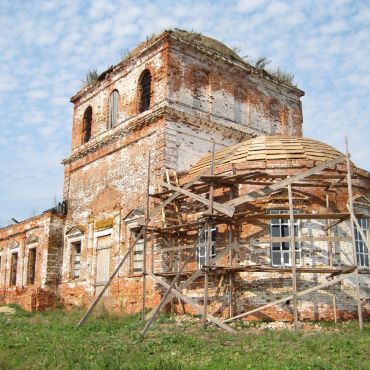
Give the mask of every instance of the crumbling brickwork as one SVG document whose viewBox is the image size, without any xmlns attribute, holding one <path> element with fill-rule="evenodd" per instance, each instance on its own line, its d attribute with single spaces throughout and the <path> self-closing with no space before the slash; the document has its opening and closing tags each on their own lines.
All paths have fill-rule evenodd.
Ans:
<svg viewBox="0 0 370 370">
<path fill-rule="evenodd" d="M 0 272 L 0 302 L 5 303 L 16 303 L 28 310 L 37 310 L 55 306 L 58 299 L 58 285 L 60 281 L 62 251 L 61 247 L 63 238 L 64 217 L 56 214 L 52 211 L 48 211 L 40 215 L 17 224 L 0 229 L 0 253 L 1 257 Z M 33 249 L 35 252 L 35 260 L 31 266 L 30 256 Z M 15 268 L 11 266 L 14 260 L 14 255 L 18 256 Z M 15 284 L 13 283 L 11 273 L 15 278 Z"/>
<path fill-rule="evenodd" d="M 127 252 L 143 222 L 147 199 L 147 177 L 160 178 L 169 170 L 175 170 L 182 185 L 195 177 L 193 164 L 201 159 L 205 164 L 214 143 L 216 152 L 251 138 L 282 135 L 299 139 L 302 135 L 301 90 L 280 81 L 265 71 L 251 66 L 225 45 L 202 35 L 173 30 L 148 39 L 131 52 L 121 63 L 110 68 L 70 99 L 74 106 L 71 154 L 63 160 L 64 170 L 63 198 L 69 209 L 65 218 L 50 212 L 0 230 L 2 297 L 2 302 L 16 302 L 29 309 L 41 309 L 55 304 L 57 298 L 66 306 L 87 305 L 98 295 L 114 270 Z M 232 289 L 234 313 L 257 306 L 289 293 L 292 281 L 280 271 L 260 273 L 240 271 L 233 275 L 233 283 L 228 275 L 212 274 L 210 281 L 210 311 L 226 317 Z M 270 236 L 269 220 L 251 220 L 235 225 L 231 234 L 230 225 L 221 223 L 217 226 L 216 255 L 233 239 L 241 246 L 219 262 L 241 264 L 271 265 L 271 243 L 262 239 Z M 147 237 L 146 269 L 159 274 L 174 273 L 187 253 L 186 247 L 198 237 L 198 228 L 186 233 L 158 234 L 155 227 L 163 227 L 163 214 L 152 221 Z M 119 311 L 136 312 L 142 308 L 143 262 L 143 241 L 139 241 L 104 296 L 105 304 Z M 355 313 L 353 283 L 349 280 L 327 291 L 313 294 L 300 302 L 299 310 L 302 319 L 327 319 L 333 316 L 330 292 L 336 292 L 338 314 L 348 318 Z M 217 173 L 265 171 L 273 177 L 282 173 L 290 175 L 313 167 L 320 158 L 304 159 L 282 151 L 278 159 L 248 160 L 247 164 L 238 160 L 217 165 Z M 347 194 L 341 188 L 330 196 L 329 208 L 325 203 L 326 194 L 321 189 L 295 188 L 293 196 L 296 208 L 305 213 L 346 213 Z M 327 242 L 306 243 L 302 248 L 301 262 L 305 266 L 326 266 L 328 262 Z M 350 265 L 351 247 L 348 225 L 345 221 L 333 230 L 342 241 L 335 245 L 334 266 Z M 265 212 L 272 209 L 288 209 L 286 192 L 279 192 L 267 199 L 250 203 L 238 208 L 238 212 Z M 27 239 L 32 235 L 38 243 L 34 286 L 27 285 L 23 271 L 27 258 Z M 205 208 L 203 204 L 183 198 L 177 203 L 182 223 L 197 222 Z M 235 196 L 259 189 L 260 184 L 241 185 L 236 188 L 224 187 L 215 189 L 215 199 L 222 203 Z M 146 307 L 154 307 L 160 300 L 164 291 L 150 279 L 146 278 Z M 284 307 L 267 309 L 255 317 L 291 320 L 291 303 L 287 302 Z M 369 196 L 369 174 L 354 166 L 357 196 Z M 319 221 L 300 219 L 300 232 L 305 235 L 320 236 L 324 227 Z M 201 304 L 204 294 L 203 281 L 200 277 L 188 289 L 188 295 Z M 318 274 L 301 274 L 298 280 L 299 290 L 323 280 Z M 12 284 L 10 279 L 12 250 L 19 248 L 16 283 Z M 316 142 L 324 157 L 342 155 L 324 144 Z M 369 278 L 365 275 L 360 278 L 364 297 L 369 297 Z M 187 266 L 188 272 L 199 268 L 196 254 Z M 172 309 L 192 312 L 192 308 L 172 302 Z M 180 253 L 163 251 L 171 247 L 186 246 Z M 365 201 L 361 213 L 369 217 L 369 208 Z M 151 209 L 160 202 L 154 198 L 149 201 Z M 150 185 L 150 193 L 159 192 L 157 187 Z M 368 303 L 364 301 L 364 310 L 368 309 Z M 151 160 L 148 172 L 149 152 Z M 338 166 L 336 171 L 345 171 Z"/>
</svg>

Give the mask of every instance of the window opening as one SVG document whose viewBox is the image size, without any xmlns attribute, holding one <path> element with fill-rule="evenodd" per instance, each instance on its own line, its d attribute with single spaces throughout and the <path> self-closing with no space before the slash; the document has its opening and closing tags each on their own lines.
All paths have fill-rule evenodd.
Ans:
<svg viewBox="0 0 370 370">
<path fill-rule="evenodd" d="M 91 137 L 92 121 L 92 108 L 89 106 L 85 111 L 83 119 L 83 143 L 85 143 L 89 141 Z"/>
<path fill-rule="evenodd" d="M 28 253 L 28 257 L 27 276 L 27 284 L 34 284 L 35 280 L 35 276 L 36 260 L 36 248 L 30 248 Z"/>
<path fill-rule="evenodd" d="M 80 272 L 81 252 L 81 241 L 77 241 L 79 242 L 75 242 L 71 243 L 71 278 L 74 279 L 79 279 L 80 277 Z"/>
<path fill-rule="evenodd" d="M 118 106 L 119 94 L 117 90 L 114 90 L 111 94 L 109 100 L 109 127 L 112 128 L 118 125 Z"/>
<path fill-rule="evenodd" d="M 132 261 L 131 272 L 134 273 L 142 273 L 144 264 L 143 266 L 144 261 L 143 257 L 144 247 L 144 239 L 142 236 L 136 243 L 133 249 L 132 254 Z M 133 228 L 135 229 L 131 229 L 131 241 L 132 243 L 136 239 L 139 234 L 141 230 L 140 228 Z"/>
<path fill-rule="evenodd" d="M 364 240 L 363 239 L 356 225 L 354 225 L 355 227 L 354 232 L 355 230 L 355 241 L 356 249 L 357 265 L 360 267 L 369 267 L 369 251 Z M 367 238 L 369 239 L 368 232 L 369 234 L 369 219 L 367 218 L 361 218 L 363 219 L 358 219 L 358 222 L 360 227 Z"/>
<path fill-rule="evenodd" d="M 291 250 L 289 241 L 285 241 L 281 242 L 271 242 L 271 260 L 273 266 L 291 266 Z M 269 214 L 276 214 L 277 218 L 270 221 L 270 233 L 272 238 L 277 237 L 290 237 L 290 220 L 286 219 L 278 218 L 278 214 L 289 214 L 289 210 L 271 210 Z M 297 265 L 301 263 L 301 243 L 296 241 L 295 246 L 296 263 Z M 299 238 L 300 232 L 300 224 L 299 220 L 294 219 L 294 236 Z M 299 212 L 295 209 L 292 213 L 296 214 Z"/>
<path fill-rule="evenodd" d="M 145 111 L 149 109 L 150 108 L 151 98 L 151 82 L 152 78 L 150 72 L 147 70 L 145 70 L 142 75 L 140 82 L 140 113 Z"/>
<path fill-rule="evenodd" d="M 13 252 L 11 256 L 11 260 L 10 277 L 10 286 L 14 286 L 16 285 L 17 275 L 18 254 L 18 252 Z"/>
<path fill-rule="evenodd" d="M 205 265 L 206 259 L 206 249 L 208 237 L 208 228 L 204 229 L 199 238 L 199 242 L 197 252 L 198 268 L 200 268 Z M 216 255 L 216 246 L 217 228 L 212 226 L 211 231 L 211 237 L 210 252 L 209 257 L 210 259 L 215 257 Z"/>
</svg>

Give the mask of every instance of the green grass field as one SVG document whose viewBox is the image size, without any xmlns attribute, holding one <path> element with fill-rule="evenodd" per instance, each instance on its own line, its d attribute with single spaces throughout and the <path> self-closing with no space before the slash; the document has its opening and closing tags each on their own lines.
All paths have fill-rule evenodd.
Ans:
<svg viewBox="0 0 370 370">
<path fill-rule="evenodd" d="M 162 315 L 144 340 L 140 335 L 143 325 L 138 315 L 126 316 L 111 315 L 102 310 L 94 315 L 83 328 L 76 329 L 76 324 L 84 311 L 67 312 L 59 310 L 36 313 L 27 313 L 17 308 L 15 314 L 7 315 L 0 313 L 0 369 L 170 369 L 370 369 L 370 322 L 366 322 L 364 332 L 359 332 L 357 322 L 342 323 L 337 325 L 325 323 L 319 331 L 296 332 L 287 330 L 275 331 L 258 328 L 259 324 L 234 323 L 238 330 L 236 335 L 227 334 L 213 327 L 203 330 L 198 320 L 185 320 L 179 324 L 172 316 Z"/>
</svg>

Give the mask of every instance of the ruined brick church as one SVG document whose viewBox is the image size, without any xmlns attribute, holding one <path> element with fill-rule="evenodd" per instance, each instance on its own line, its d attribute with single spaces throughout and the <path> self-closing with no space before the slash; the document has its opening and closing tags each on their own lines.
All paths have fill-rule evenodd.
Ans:
<svg viewBox="0 0 370 370">
<path fill-rule="evenodd" d="M 294 315 L 290 295 L 293 289 L 298 319 L 317 319 L 348 318 L 370 314 L 369 235 L 370 199 L 370 173 L 359 168 L 345 155 L 328 145 L 302 136 L 302 91 L 262 69 L 252 66 L 223 44 L 206 36 L 175 29 L 150 38 L 133 49 L 123 61 L 107 70 L 70 99 L 74 106 L 71 153 L 63 160 L 64 170 L 63 204 L 34 217 L 0 229 L 0 303 L 16 303 L 28 310 L 51 308 L 59 303 L 65 306 L 89 305 L 107 284 L 111 275 L 128 251 L 128 257 L 104 292 L 103 300 L 111 309 L 127 312 L 137 312 L 144 308 L 154 308 L 163 297 L 164 288 L 179 274 L 177 289 L 187 300 L 172 298 L 165 307 L 179 313 L 198 311 L 194 307 L 206 305 L 209 314 L 227 319 L 264 306 L 244 317 L 292 320 Z M 152 217 L 148 217 L 155 208 L 161 209 Z"/>
</svg>

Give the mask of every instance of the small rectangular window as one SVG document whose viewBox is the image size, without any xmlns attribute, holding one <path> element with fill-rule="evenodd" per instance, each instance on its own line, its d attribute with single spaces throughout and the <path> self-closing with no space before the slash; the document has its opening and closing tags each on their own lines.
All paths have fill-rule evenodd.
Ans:
<svg viewBox="0 0 370 370">
<path fill-rule="evenodd" d="M 273 266 L 291 266 L 291 250 L 289 241 L 284 241 L 280 242 L 271 242 L 271 262 Z M 277 214 L 277 219 L 270 219 L 270 233 L 271 237 L 290 237 L 290 220 L 286 219 L 278 218 L 279 214 L 289 214 L 289 211 L 285 210 L 272 210 L 269 214 Z M 301 243 L 296 241 L 295 246 L 296 263 L 297 265 L 301 263 Z M 294 219 L 294 236 L 299 238 L 300 232 L 300 225 L 299 220 Z M 298 213 L 295 209 L 292 213 L 296 214 Z"/>
<path fill-rule="evenodd" d="M 133 249 L 132 254 L 131 272 L 134 273 L 142 273 L 143 271 L 143 267 L 144 259 L 143 261 L 144 245 L 144 239 L 142 236 L 136 243 L 136 244 Z M 136 239 L 141 230 L 140 228 L 133 228 L 135 229 L 131 229 L 131 243 Z"/>
<path fill-rule="evenodd" d="M 13 252 L 11 256 L 10 276 L 10 286 L 15 286 L 17 281 L 17 272 L 18 256 L 18 252 Z"/>
<path fill-rule="evenodd" d="M 199 238 L 198 250 L 197 251 L 198 268 L 200 268 L 205 265 L 206 261 L 206 251 L 208 236 L 208 229 L 204 229 L 202 233 Z M 216 255 L 216 246 L 217 228 L 212 226 L 211 231 L 211 241 L 209 259 L 214 258 Z"/>
<path fill-rule="evenodd" d="M 80 271 L 81 251 L 81 240 L 77 242 L 71 243 L 71 278 L 74 279 L 79 279 L 80 277 Z"/>
<path fill-rule="evenodd" d="M 355 241 L 356 247 L 357 265 L 360 267 L 368 267 L 370 266 L 369 261 L 369 251 L 358 229 L 355 224 Z M 369 240 L 368 234 L 369 232 L 369 219 L 367 218 L 361 218 L 363 219 L 358 219 L 358 223 L 364 234 L 368 239 Z"/>
<path fill-rule="evenodd" d="M 28 257 L 27 276 L 27 284 L 34 284 L 35 280 L 35 276 L 36 260 L 36 248 L 30 248 L 28 253 Z"/>
</svg>

